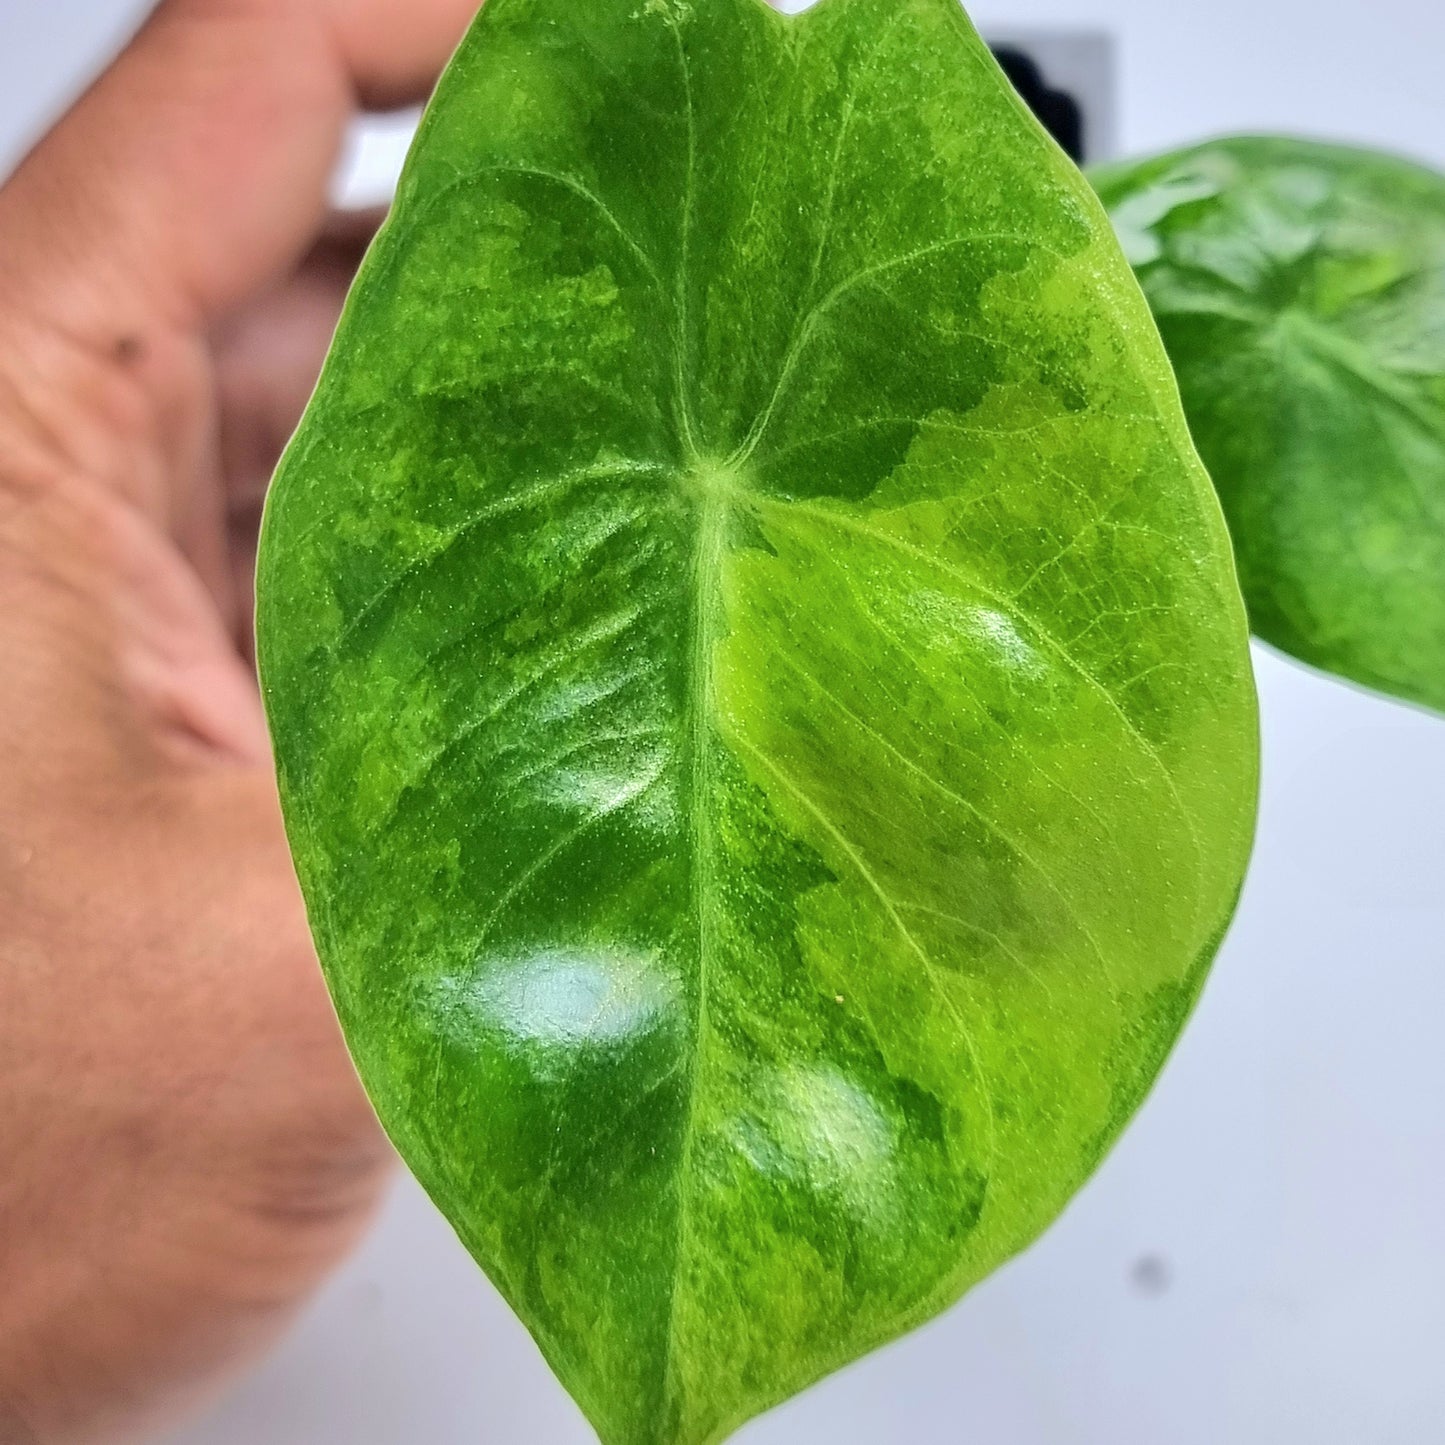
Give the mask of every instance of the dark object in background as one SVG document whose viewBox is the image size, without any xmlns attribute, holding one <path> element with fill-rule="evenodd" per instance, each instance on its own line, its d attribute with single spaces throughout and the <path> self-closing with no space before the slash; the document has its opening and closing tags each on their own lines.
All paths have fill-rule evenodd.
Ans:
<svg viewBox="0 0 1445 1445">
<path fill-rule="evenodd" d="M 1024 51 L 1008 44 L 993 47 L 995 57 L 1009 79 L 1040 121 L 1069 156 L 1081 165 L 1086 157 L 1083 113 L 1077 100 L 1068 92 L 1050 87 L 1036 61 Z"/>
</svg>

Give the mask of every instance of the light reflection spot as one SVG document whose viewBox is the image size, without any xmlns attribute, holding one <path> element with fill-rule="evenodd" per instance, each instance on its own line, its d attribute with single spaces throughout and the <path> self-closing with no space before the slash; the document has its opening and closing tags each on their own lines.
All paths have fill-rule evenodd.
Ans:
<svg viewBox="0 0 1445 1445">
<path fill-rule="evenodd" d="M 678 1008 L 677 985 L 645 954 L 614 950 L 588 951 L 560 947 L 540 949 L 521 957 L 511 956 L 484 960 L 477 971 L 466 976 L 442 978 L 434 987 L 434 999 L 447 1031 L 461 1041 L 474 1040 L 478 1030 L 498 1034 L 528 1051 L 571 1053 L 620 1047 L 652 1032 L 674 1019 Z"/>
</svg>

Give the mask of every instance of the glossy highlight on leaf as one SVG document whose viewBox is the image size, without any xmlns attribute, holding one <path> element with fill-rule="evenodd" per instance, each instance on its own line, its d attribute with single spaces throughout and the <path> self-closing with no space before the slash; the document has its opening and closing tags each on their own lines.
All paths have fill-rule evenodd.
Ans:
<svg viewBox="0 0 1445 1445">
<path fill-rule="evenodd" d="M 1247 136 L 1096 172 L 1094 177 L 1150 301 L 1178 375 L 1194 437 L 1216 482 L 1229 520 L 1252 624 L 1261 637 L 1304 661 L 1391 694 L 1445 711 L 1445 176 L 1392 156 L 1293 139 Z"/>
<path fill-rule="evenodd" d="M 1253 826 L 1257 725 L 1243 614 L 1218 504 L 1192 448 L 1154 325 L 1093 194 L 1021 105 L 954 0 L 830 0 L 791 20 L 752 0 L 490 0 L 429 108 L 389 220 L 359 278 L 314 402 L 280 469 L 268 507 L 259 576 L 261 661 L 290 836 L 327 977 L 361 1073 L 391 1136 L 609 1445 L 700 1445 L 938 1311 L 1039 1234 L 1093 1169 L 1148 1087 L 1189 1010 L 1236 900 Z"/>
</svg>

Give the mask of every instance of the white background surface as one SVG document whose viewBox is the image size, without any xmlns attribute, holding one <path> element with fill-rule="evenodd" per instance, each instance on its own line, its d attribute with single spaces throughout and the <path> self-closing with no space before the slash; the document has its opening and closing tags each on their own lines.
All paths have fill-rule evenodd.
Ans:
<svg viewBox="0 0 1445 1445">
<path fill-rule="evenodd" d="M 1149 1104 L 1095 1181 L 1044 1241 L 935 1324 L 832 1380 L 742 1433 L 745 1445 L 1347 1445 L 1426 1445 L 1445 1440 L 1445 1049 L 1445 724 L 1260 656 L 1267 762 L 1259 847 L 1242 907 L 1198 1014 Z M 363 1254 L 324 1293 L 283 1350 L 207 1419 L 173 1436 L 173 1445 L 583 1445 L 592 1438 L 522 1332 L 413 1186 L 402 1184 Z M 1436 0 L 991 0 L 981 22 L 1111 27 L 1121 40 L 1120 136 L 1126 150 L 1151 149 L 1230 129 L 1294 129 L 1385 145 L 1445 164 L 1445 7 Z M 0 0 L 0 170 L 12 160 L 145 8 L 136 0 Z"/>
</svg>

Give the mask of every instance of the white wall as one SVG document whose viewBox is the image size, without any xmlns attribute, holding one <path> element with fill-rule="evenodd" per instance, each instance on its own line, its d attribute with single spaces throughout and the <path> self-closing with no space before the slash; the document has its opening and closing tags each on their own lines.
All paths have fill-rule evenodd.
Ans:
<svg viewBox="0 0 1445 1445">
<path fill-rule="evenodd" d="M 935 1325 L 837 1377 L 744 1433 L 748 1445 L 959 1445 L 1425 1445 L 1445 1438 L 1445 1049 L 1445 723 L 1346 689 L 1261 654 L 1267 770 L 1258 856 L 1240 913 L 1199 1013 L 1153 1098 L 1102 1172 L 1045 1240 Z M 403 1184 L 369 1246 L 317 1303 L 286 1348 L 209 1419 L 175 1436 L 172 1445 L 582 1445 L 591 1437 L 521 1332 L 415 1189 Z M 1001 25 L 1113 26 L 1122 40 L 1121 130 L 1125 149 L 1151 149 L 1229 129 L 1294 129 L 1385 145 L 1445 163 L 1445 9 L 1435 0 L 992 0 L 979 19 Z M 0 0 L 0 166 L 141 7 L 133 0 Z"/>
</svg>

